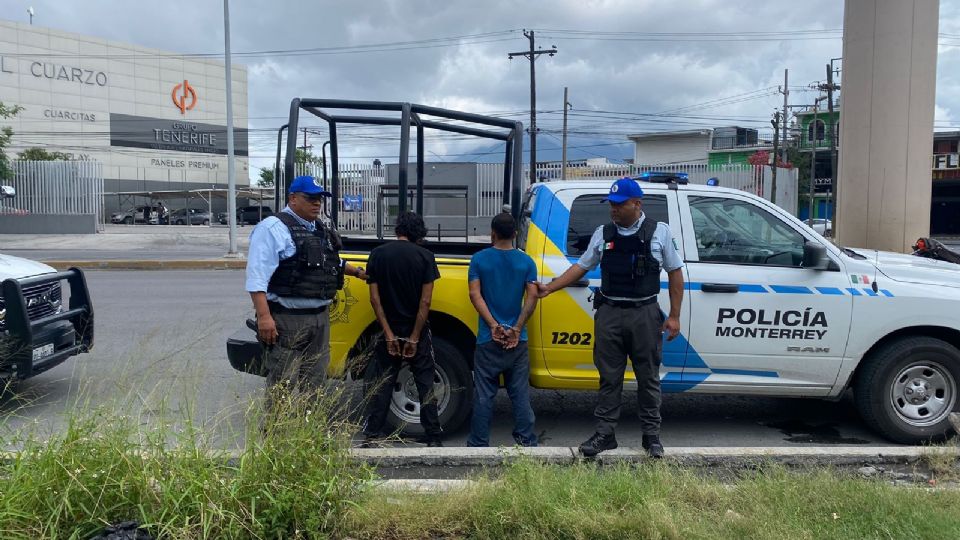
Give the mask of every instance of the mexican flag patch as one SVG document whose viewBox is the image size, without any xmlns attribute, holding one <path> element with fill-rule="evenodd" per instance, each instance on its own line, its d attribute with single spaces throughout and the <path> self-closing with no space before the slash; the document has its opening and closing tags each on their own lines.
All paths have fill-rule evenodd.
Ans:
<svg viewBox="0 0 960 540">
<path fill-rule="evenodd" d="M 869 285 L 871 282 L 868 276 L 866 275 L 850 274 L 852 284 L 858 284 Z"/>
<path fill-rule="evenodd" d="M 614 248 L 614 242 L 608 242 L 603 245 L 603 251 L 615 249 Z"/>
</svg>

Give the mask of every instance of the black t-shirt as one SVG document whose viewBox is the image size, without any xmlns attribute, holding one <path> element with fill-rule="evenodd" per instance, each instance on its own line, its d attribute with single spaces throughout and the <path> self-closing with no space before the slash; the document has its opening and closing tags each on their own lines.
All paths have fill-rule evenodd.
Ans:
<svg viewBox="0 0 960 540">
<path fill-rule="evenodd" d="M 408 241 L 393 241 L 376 248 L 371 252 L 367 266 L 368 283 L 378 285 L 381 302 L 387 319 L 393 332 L 400 337 L 406 337 L 413 330 L 420 301 L 423 285 L 435 281 L 440 275 L 433 253 L 418 245 Z"/>
</svg>

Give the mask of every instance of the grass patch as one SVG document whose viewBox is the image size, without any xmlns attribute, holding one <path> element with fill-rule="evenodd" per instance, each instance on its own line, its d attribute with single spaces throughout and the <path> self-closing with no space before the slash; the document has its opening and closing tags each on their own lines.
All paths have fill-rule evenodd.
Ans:
<svg viewBox="0 0 960 540">
<path fill-rule="evenodd" d="M 356 429 L 346 421 L 339 391 L 317 396 L 291 395 L 279 392 L 270 415 L 259 414 L 261 403 L 255 402 L 248 411 L 244 449 L 230 456 L 211 441 L 210 431 L 193 423 L 187 414 L 173 422 L 150 420 L 150 427 L 144 431 L 142 419 L 104 408 L 72 414 L 63 432 L 45 440 L 40 436 L 22 432 L 2 442 L 21 449 L 12 462 L 0 465 L 0 539 L 70 538 L 87 539 L 109 524 L 136 519 L 157 538 L 314 538 L 327 536 L 339 528 L 348 507 L 360 501 L 372 471 L 349 460 L 350 435 Z"/>
<path fill-rule="evenodd" d="M 773 466 L 744 476 L 729 484 L 666 464 L 602 468 L 589 464 L 564 467 L 525 462 L 509 466 L 498 479 L 485 478 L 469 490 L 433 495 L 402 496 L 379 491 L 351 510 L 344 531 L 355 538 L 384 539 L 470 538 L 483 539 L 518 538 L 529 539 L 724 538 L 960 538 L 960 492 L 901 487 L 829 472 L 800 473 Z"/>
<path fill-rule="evenodd" d="M 956 451 L 958 447 L 957 445 L 960 439 L 954 438 L 942 443 L 931 445 L 925 449 L 922 455 L 922 460 L 929 469 L 934 478 L 943 481 L 960 481 L 960 458 L 958 458 Z"/>
</svg>

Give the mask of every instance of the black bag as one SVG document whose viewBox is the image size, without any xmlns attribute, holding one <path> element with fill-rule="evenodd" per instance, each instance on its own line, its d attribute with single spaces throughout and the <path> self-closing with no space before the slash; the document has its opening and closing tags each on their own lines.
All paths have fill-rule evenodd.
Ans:
<svg viewBox="0 0 960 540">
<path fill-rule="evenodd" d="M 913 254 L 921 257 L 950 262 L 956 264 L 960 264 L 960 253 L 953 251 L 940 242 L 931 238 L 920 238 L 913 247 L 914 250 Z"/>
<path fill-rule="evenodd" d="M 148 533 L 146 530 L 139 527 L 139 523 L 135 521 L 127 521 L 106 527 L 99 535 L 91 538 L 91 540 L 155 540 L 155 537 Z"/>
</svg>

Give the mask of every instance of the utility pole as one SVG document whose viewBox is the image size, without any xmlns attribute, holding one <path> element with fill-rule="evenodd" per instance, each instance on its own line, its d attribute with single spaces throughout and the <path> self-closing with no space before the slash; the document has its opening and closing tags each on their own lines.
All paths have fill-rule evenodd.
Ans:
<svg viewBox="0 0 960 540">
<path fill-rule="evenodd" d="M 826 65 L 827 75 L 827 82 L 826 87 L 828 102 L 828 107 L 830 122 L 830 147 L 831 157 L 830 180 L 830 190 L 831 210 L 829 218 L 835 221 L 836 205 L 837 161 L 837 155 L 836 138 L 838 134 L 837 124 L 835 120 L 833 92 L 840 88 L 834 84 L 833 79 L 834 72 L 831 63 Z"/>
<path fill-rule="evenodd" d="M 772 178 L 770 199 L 773 204 L 776 204 L 777 172 L 778 146 L 780 121 L 780 113 L 775 111 L 773 120 L 770 121 L 774 128 L 773 147 L 771 169 Z"/>
<path fill-rule="evenodd" d="M 783 88 L 784 102 L 782 122 L 782 143 L 781 147 L 782 157 L 782 163 L 788 163 L 787 143 L 788 121 L 788 114 L 789 108 L 788 99 L 789 95 L 788 78 L 788 70 L 784 69 L 784 84 Z M 774 193 L 775 191 L 775 185 L 774 187 Z"/>
<path fill-rule="evenodd" d="M 568 98 L 568 88 L 564 87 L 563 119 L 562 144 L 562 157 L 561 180 L 566 180 L 567 176 L 566 172 L 567 168 L 567 121 L 568 117 L 567 112 L 570 105 Z"/>
<path fill-rule="evenodd" d="M 230 39 L 229 0 L 224 0 L 225 60 L 225 81 L 227 124 L 228 189 L 228 210 L 229 238 L 228 257 L 237 257 L 236 218 L 236 191 L 233 118 L 232 103 L 232 73 Z"/>
<path fill-rule="evenodd" d="M 534 31 L 529 31 L 524 30 L 523 34 L 529 41 L 529 51 L 508 53 L 508 58 L 512 59 L 516 56 L 522 56 L 527 58 L 530 63 L 530 99 L 531 103 L 529 132 L 530 136 L 530 181 L 531 185 L 537 182 L 536 171 L 536 136 L 538 129 L 536 123 L 536 95 L 535 72 L 535 62 L 538 56 L 542 54 L 547 54 L 552 57 L 558 52 L 555 46 L 551 46 L 551 49 L 543 50 L 544 49 L 535 50 L 535 42 Z"/>
</svg>

